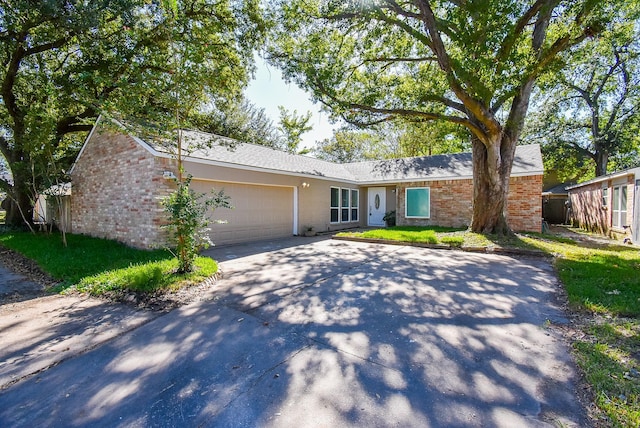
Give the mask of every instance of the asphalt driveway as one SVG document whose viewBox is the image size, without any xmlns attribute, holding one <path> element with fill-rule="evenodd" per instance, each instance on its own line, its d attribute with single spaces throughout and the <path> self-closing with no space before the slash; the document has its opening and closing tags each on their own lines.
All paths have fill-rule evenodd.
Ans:
<svg viewBox="0 0 640 428">
<path fill-rule="evenodd" d="M 106 343 L 11 385 L 0 393 L 0 426 L 191 426 L 250 427 L 398 426 L 407 427 L 588 425 L 574 394 L 575 371 L 564 344 L 547 325 L 566 322 L 554 303 L 558 285 L 550 264 L 544 260 L 317 239 L 300 238 L 273 244 L 219 248 L 208 252 L 221 263 L 225 276 L 211 291 L 213 300 L 195 303 L 154 319 Z"/>
</svg>

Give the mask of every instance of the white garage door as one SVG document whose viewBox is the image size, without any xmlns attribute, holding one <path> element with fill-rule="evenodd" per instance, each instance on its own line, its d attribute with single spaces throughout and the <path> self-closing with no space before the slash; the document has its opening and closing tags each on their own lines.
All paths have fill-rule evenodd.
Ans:
<svg viewBox="0 0 640 428">
<path fill-rule="evenodd" d="M 226 220 L 226 224 L 210 224 L 212 241 L 217 245 L 236 243 L 293 236 L 293 188 L 216 182 L 199 181 L 193 180 L 192 187 L 195 191 L 203 193 L 210 192 L 212 187 L 218 190 L 224 189 L 225 193 L 231 197 L 230 202 L 234 209 L 230 210 L 220 208 L 213 213 L 212 219 Z"/>
</svg>

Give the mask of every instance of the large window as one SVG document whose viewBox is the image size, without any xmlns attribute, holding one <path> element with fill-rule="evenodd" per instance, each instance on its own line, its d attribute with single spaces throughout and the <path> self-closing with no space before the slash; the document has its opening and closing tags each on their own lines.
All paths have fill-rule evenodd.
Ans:
<svg viewBox="0 0 640 428">
<path fill-rule="evenodd" d="M 430 218 L 430 189 L 427 187 L 419 187 L 415 188 L 406 188 L 405 193 L 405 218 Z"/>
<path fill-rule="evenodd" d="M 620 186 L 615 186 L 613 190 L 613 206 L 612 219 L 613 227 L 621 228 L 626 225 L 627 205 L 627 185 L 622 185 Z"/>
<path fill-rule="evenodd" d="M 331 223 L 338 223 L 355 222 L 359 221 L 359 190 L 355 189 L 331 187 L 331 205 L 330 209 L 331 213 Z"/>
<path fill-rule="evenodd" d="M 343 189 L 345 188 L 341 189 L 341 222 L 349 222 L 350 214 L 349 201 L 350 203 L 350 194 L 349 189 Z"/>
<path fill-rule="evenodd" d="M 359 221 L 359 191 L 355 189 L 351 189 L 351 222 L 355 222 Z"/>
<path fill-rule="evenodd" d="M 332 187 L 331 190 L 331 220 L 330 218 L 331 223 L 338 223 L 339 221 L 340 198 L 340 189 Z"/>
</svg>

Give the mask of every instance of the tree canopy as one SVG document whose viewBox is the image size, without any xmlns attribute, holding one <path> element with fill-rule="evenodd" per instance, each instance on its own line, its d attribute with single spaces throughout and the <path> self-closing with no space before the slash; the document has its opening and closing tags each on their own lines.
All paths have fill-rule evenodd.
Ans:
<svg viewBox="0 0 640 428">
<path fill-rule="evenodd" d="M 535 97 L 536 113 L 532 114 L 526 128 L 526 140 L 542 143 L 547 167 L 556 171 L 565 179 L 583 179 L 606 174 L 614 170 L 632 166 L 639 161 L 638 152 L 640 145 L 640 25 L 640 5 L 636 2 L 628 2 L 620 7 L 620 16 L 604 24 L 604 29 L 599 36 L 571 49 L 561 55 L 564 65 L 561 70 L 541 79 L 540 90 Z"/>
<path fill-rule="evenodd" d="M 402 117 L 415 121 L 443 121 L 465 127 L 471 136 L 474 162 L 474 204 L 471 228 L 475 231 L 505 233 L 508 229 L 505 213 L 511 167 L 534 85 L 539 77 L 555 64 L 560 53 L 598 33 L 607 15 L 615 12 L 615 2 L 543 0 L 471 0 L 467 1 L 425 0 L 319 1 L 296 0 L 279 2 L 279 27 L 270 44 L 271 62 L 282 68 L 285 75 L 313 93 L 318 100 L 349 122 L 365 125 Z"/>
<path fill-rule="evenodd" d="M 151 118 L 167 118 L 174 114 L 176 103 L 200 104 L 216 97 L 225 97 L 237 94 L 247 80 L 252 68 L 252 48 L 265 31 L 257 0 L 211 2 L 202 0 L 173 1 L 169 9 L 160 3 L 143 0 L 56 1 L 2 0 L 0 10 L 0 56 L 3 66 L 0 76 L 0 150 L 11 172 L 11 180 L 0 178 L 0 186 L 10 197 L 7 222 L 18 223 L 30 219 L 33 196 L 45 183 L 45 171 L 59 173 L 67 168 L 82 138 L 73 134 L 87 131 L 98 114 L 114 112 Z"/>
</svg>

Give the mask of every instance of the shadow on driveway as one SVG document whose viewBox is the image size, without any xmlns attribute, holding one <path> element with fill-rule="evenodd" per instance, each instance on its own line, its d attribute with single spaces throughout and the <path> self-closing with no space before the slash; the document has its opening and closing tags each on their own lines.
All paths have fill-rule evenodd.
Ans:
<svg viewBox="0 0 640 428">
<path fill-rule="evenodd" d="M 0 425 L 41 426 L 220 426 L 224 427 L 411 426 L 583 426 L 588 424 L 574 394 L 575 372 L 565 346 L 548 325 L 566 322 L 559 308 L 552 304 L 558 283 L 548 261 L 318 239 L 299 245 L 221 261 L 225 277 L 215 285 L 213 301 L 197 303 L 169 313 L 101 347 L 19 383 L 0 393 Z"/>
</svg>

